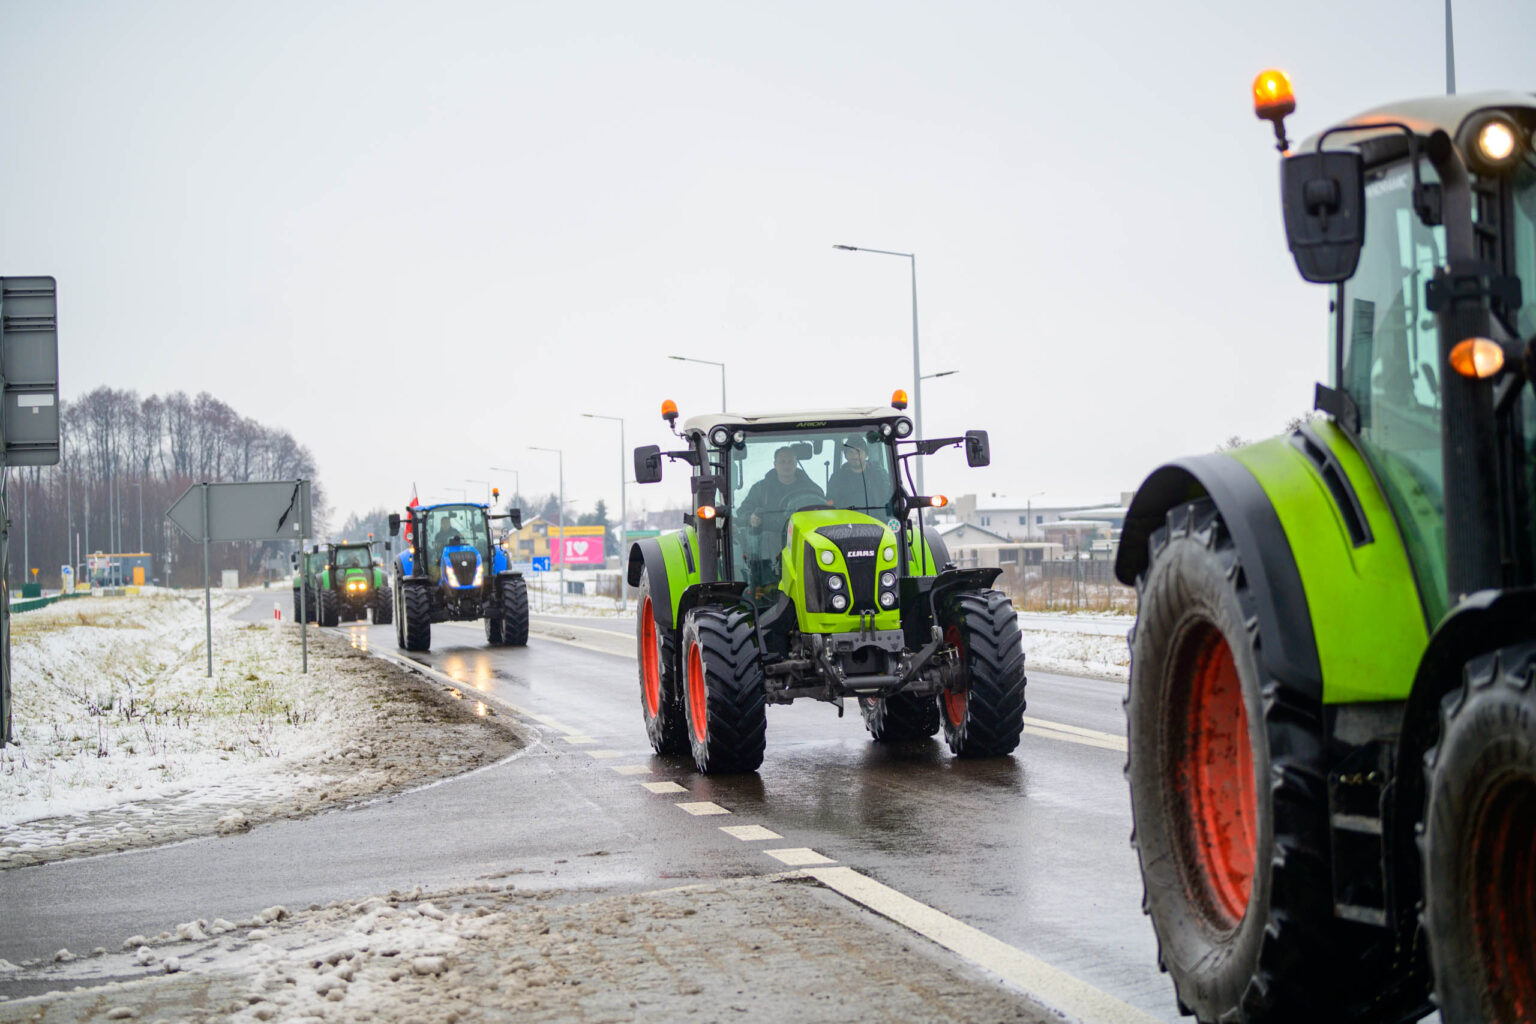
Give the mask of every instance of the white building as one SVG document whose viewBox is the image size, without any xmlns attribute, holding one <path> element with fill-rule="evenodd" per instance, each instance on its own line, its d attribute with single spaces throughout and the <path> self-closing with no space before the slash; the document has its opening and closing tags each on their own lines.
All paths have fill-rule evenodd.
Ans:
<svg viewBox="0 0 1536 1024">
<path fill-rule="evenodd" d="M 1077 497 L 1045 493 L 1025 497 L 992 493 L 985 495 L 961 495 L 950 504 L 957 520 L 979 526 L 1011 540 L 1040 541 L 1060 539 L 1047 537 L 1047 526 L 1069 520 L 1102 522 L 1106 524 L 1111 535 L 1117 537 L 1124 521 L 1131 494 L 1119 494 L 1119 502 L 1103 496 Z"/>
</svg>

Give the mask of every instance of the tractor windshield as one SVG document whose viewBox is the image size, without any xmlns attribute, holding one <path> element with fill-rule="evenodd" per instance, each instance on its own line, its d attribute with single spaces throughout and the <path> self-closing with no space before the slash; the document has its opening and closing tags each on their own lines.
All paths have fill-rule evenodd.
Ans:
<svg viewBox="0 0 1536 1024">
<path fill-rule="evenodd" d="M 445 547 L 470 546 L 482 552 L 489 551 L 489 542 L 484 511 L 476 506 L 444 506 L 428 510 L 425 517 L 425 533 L 434 554 L 440 553 Z"/>
<path fill-rule="evenodd" d="M 812 431 L 749 432 L 743 445 L 729 449 L 730 488 L 733 501 L 730 523 L 732 550 L 740 579 L 751 562 L 772 559 L 783 546 L 789 517 L 799 509 L 835 507 L 860 511 L 882 520 L 890 518 L 889 508 L 893 494 L 890 449 L 876 429 L 843 428 Z"/>
<path fill-rule="evenodd" d="M 368 568 L 371 564 L 369 549 L 360 547 L 349 547 L 336 550 L 335 565 L 339 568 Z"/>
<path fill-rule="evenodd" d="M 1443 227 L 1426 228 L 1412 208 L 1412 171 L 1405 161 L 1366 174 L 1366 236 L 1357 273 L 1342 289 L 1339 383 L 1360 409 L 1360 443 L 1374 466 L 1403 533 L 1431 620 L 1438 621 L 1446 607 L 1443 482 L 1438 336 L 1433 315 L 1423 305 L 1426 284 L 1446 258 Z M 1421 167 L 1426 182 L 1436 180 L 1431 166 Z"/>
</svg>

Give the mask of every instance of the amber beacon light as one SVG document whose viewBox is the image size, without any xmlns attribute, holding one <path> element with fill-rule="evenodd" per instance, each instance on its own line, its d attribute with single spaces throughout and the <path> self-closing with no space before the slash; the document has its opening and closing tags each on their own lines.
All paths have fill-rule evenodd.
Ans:
<svg viewBox="0 0 1536 1024">
<path fill-rule="evenodd" d="M 1290 81 L 1282 71 L 1275 69 L 1262 71 L 1255 79 L 1252 90 L 1255 115 L 1261 119 L 1271 121 L 1274 126 L 1278 148 L 1283 154 L 1289 150 L 1289 143 L 1285 136 L 1284 119 L 1295 110 L 1295 97 Z"/>
<path fill-rule="evenodd" d="M 1449 357 L 1450 364 L 1457 373 L 1467 378 L 1486 379 L 1495 376 L 1504 368 L 1504 352 L 1502 346 L 1490 339 L 1481 337 L 1463 339 L 1452 348 Z"/>
<path fill-rule="evenodd" d="M 898 410 L 903 410 L 907 408 L 908 402 L 908 397 L 905 389 L 898 389 L 893 392 L 891 400 L 891 405 Z"/>
</svg>

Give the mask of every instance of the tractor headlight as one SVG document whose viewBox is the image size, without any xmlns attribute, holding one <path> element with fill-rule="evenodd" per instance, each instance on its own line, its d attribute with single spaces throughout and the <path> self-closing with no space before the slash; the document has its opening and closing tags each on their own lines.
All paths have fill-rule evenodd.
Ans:
<svg viewBox="0 0 1536 1024">
<path fill-rule="evenodd" d="M 484 574 L 485 566 L 483 560 L 477 564 L 476 570 L 471 585 L 473 587 L 481 587 L 484 581 Z"/>
<path fill-rule="evenodd" d="M 839 593 L 832 596 L 830 604 L 835 611 L 843 611 L 847 606 L 848 602 L 846 597 Z"/>
<path fill-rule="evenodd" d="M 882 551 L 881 560 L 885 562 L 891 562 L 895 560 L 895 548 L 892 546 L 886 546 Z"/>
<path fill-rule="evenodd" d="M 911 420 L 903 417 L 896 420 L 894 427 L 895 435 L 899 438 L 904 438 L 910 435 L 913 431 L 913 425 Z"/>
<path fill-rule="evenodd" d="M 896 596 L 894 592 L 888 590 L 881 593 L 879 600 L 881 606 L 888 609 L 893 607 L 896 602 Z"/>
<path fill-rule="evenodd" d="M 895 587 L 896 577 L 894 572 L 887 570 L 880 575 L 880 585 L 885 588 L 890 588 Z"/>
<path fill-rule="evenodd" d="M 741 430 L 737 430 L 732 435 L 732 441 L 735 445 L 740 446 L 744 444 L 745 440 L 745 432 Z"/>
<path fill-rule="evenodd" d="M 844 581 L 842 575 L 831 575 L 826 578 L 826 583 L 829 589 L 833 591 L 841 591 L 844 586 Z"/>
<path fill-rule="evenodd" d="M 824 549 L 819 553 L 819 558 L 822 564 L 826 566 L 831 566 L 834 562 L 836 557 L 833 551 L 829 549 Z"/>
<path fill-rule="evenodd" d="M 893 432 L 893 427 L 889 422 L 880 424 L 880 432 L 882 436 L 888 438 L 892 436 Z"/>
<path fill-rule="evenodd" d="M 711 444 L 718 448 L 723 448 L 731 443 L 731 433 L 729 429 L 723 426 L 718 426 L 710 432 L 709 437 Z"/>
</svg>

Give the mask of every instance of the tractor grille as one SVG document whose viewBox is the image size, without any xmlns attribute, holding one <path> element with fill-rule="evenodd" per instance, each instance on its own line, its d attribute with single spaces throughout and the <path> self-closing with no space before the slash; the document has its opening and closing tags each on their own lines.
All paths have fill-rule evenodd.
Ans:
<svg viewBox="0 0 1536 1024">
<path fill-rule="evenodd" d="M 477 563 L 476 555 L 472 552 L 452 552 L 448 557 L 454 578 L 453 582 L 461 586 L 469 586 L 473 581 Z"/>
<path fill-rule="evenodd" d="M 871 524 L 847 524 L 821 527 L 817 532 L 837 545 L 843 555 L 848 567 L 850 579 L 850 613 L 878 611 L 876 588 L 878 551 L 885 532 L 883 527 Z"/>
</svg>

